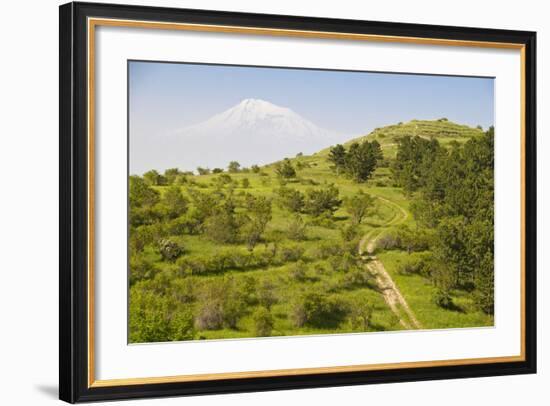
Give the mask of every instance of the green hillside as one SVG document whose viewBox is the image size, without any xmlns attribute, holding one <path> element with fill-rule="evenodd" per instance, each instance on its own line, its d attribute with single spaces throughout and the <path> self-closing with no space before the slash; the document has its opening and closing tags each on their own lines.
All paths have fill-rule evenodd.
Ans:
<svg viewBox="0 0 550 406">
<path fill-rule="evenodd" d="M 360 183 L 336 171 L 328 159 L 329 149 L 307 156 L 301 155 L 261 167 L 241 168 L 237 165 L 216 173 L 205 169 L 201 175 L 173 170 L 160 174 L 153 170 L 141 177 L 132 176 L 130 183 L 130 342 L 140 342 L 335 333 L 483 326 L 493 325 L 493 315 L 481 310 L 470 284 L 441 284 L 440 269 L 429 270 L 434 230 L 420 228 L 411 212 L 412 195 L 397 184 L 390 169 L 402 136 L 434 137 L 444 147 L 453 140 L 474 149 L 477 141 L 470 146 L 466 141 L 482 139 L 483 131 L 443 120 L 414 121 L 376 129 L 370 134 L 347 143 L 377 140 L 381 145 L 383 157 L 368 180 Z M 358 221 L 358 204 L 365 209 Z M 292 169 L 286 176 L 282 169 L 286 166 Z M 444 152 L 441 159 L 449 159 Z"/>
<path fill-rule="evenodd" d="M 348 146 L 354 142 L 360 142 L 365 139 L 376 140 L 380 143 L 387 157 L 392 159 L 395 155 L 396 147 L 396 140 L 405 136 L 418 136 L 427 139 L 432 138 L 437 138 L 442 145 L 446 145 L 453 141 L 460 142 L 464 142 L 472 137 L 482 135 L 484 131 L 480 128 L 475 128 L 460 124 L 454 123 L 444 118 L 436 120 L 412 120 L 408 122 L 395 124 L 377 128 L 367 135 L 353 139 L 343 145 Z M 317 154 L 324 155 L 328 154 L 329 149 L 324 149 Z"/>
</svg>

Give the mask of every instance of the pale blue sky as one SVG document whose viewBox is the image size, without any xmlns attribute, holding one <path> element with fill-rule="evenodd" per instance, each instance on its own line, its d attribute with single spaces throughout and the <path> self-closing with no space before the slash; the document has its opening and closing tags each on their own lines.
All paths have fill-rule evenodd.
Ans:
<svg viewBox="0 0 550 406">
<path fill-rule="evenodd" d="M 343 133 L 359 134 L 370 132 L 373 128 L 413 119 L 434 119 L 444 117 L 462 124 L 489 126 L 494 123 L 494 79 L 488 78 L 460 77 L 382 73 L 247 67 L 174 63 L 143 62 L 131 61 L 129 65 L 129 88 L 131 136 L 142 137 L 160 136 L 202 121 L 233 106 L 245 98 L 259 98 L 289 108 L 321 127 Z"/>
</svg>

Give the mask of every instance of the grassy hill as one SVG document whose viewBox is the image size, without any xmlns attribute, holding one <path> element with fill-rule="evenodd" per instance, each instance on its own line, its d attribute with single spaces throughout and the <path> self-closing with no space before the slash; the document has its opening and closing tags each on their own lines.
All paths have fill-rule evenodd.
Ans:
<svg viewBox="0 0 550 406">
<path fill-rule="evenodd" d="M 400 188 L 394 187 L 388 167 L 378 168 L 370 181 L 360 184 L 335 174 L 327 160 L 328 149 L 309 156 L 297 156 L 289 159 L 297 172 L 296 178 L 281 181 L 275 173 L 276 163 L 266 165 L 255 171 L 246 169 L 233 173 L 194 175 L 187 174 L 178 185 L 186 199 L 193 203 L 192 193 L 196 192 L 218 194 L 220 200 L 231 194 L 236 205 L 236 213 L 246 213 L 246 196 L 265 197 L 272 202 L 272 217 L 263 234 L 261 242 L 251 253 L 243 242 L 219 243 L 199 234 L 167 231 L 168 237 L 184 247 L 186 253 L 176 261 L 165 261 L 153 245 L 147 245 L 138 259 L 153 265 L 149 276 L 131 286 L 130 326 L 145 309 L 138 309 L 142 292 L 152 290 L 157 295 L 180 299 L 173 306 L 189 312 L 196 318 L 209 308 L 204 298 L 214 285 L 223 285 L 223 292 L 233 291 L 245 304 L 238 314 L 238 320 L 233 327 L 223 323 L 214 328 L 197 328 L 194 339 L 210 339 L 248 337 L 257 335 L 258 312 L 262 309 L 260 294 L 267 285 L 273 300 L 269 313 L 272 318 L 272 328 L 268 335 L 274 336 L 362 331 L 350 319 L 350 311 L 358 300 L 367 300 L 373 310 L 372 317 L 365 331 L 403 330 L 398 311 L 389 307 L 382 291 L 370 274 L 368 263 L 359 263 L 344 271 L 340 260 L 346 255 L 334 247 L 342 246 L 342 232 L 350 223 L 350 214 L 343 205 L 329 218 L 320 219 L 308 214 L 301 214 L 304 232 L 299 238 L 289 232 L 295 226 L 296 216 L 280 205 L 277 190 L 284 186 L 303 193 L 332 184 L 339 188 L 339 199 L 346 199 L 362 191 L 375 197 L 374 207 L 357 229 L 357 239 L 373 242 L 386 232 L 403 225 L 414 227 L 415 223 L 409 211 L 409 201 Z M 492 317 L 473 309 L 471 298 L 457 291 L 459 311 L 439 307 L 431 300 L 435 288 L 423 277 L 416 274 L 404 276 L 398 272 L 399 266 L 410 258 L 406 252 L 388 250 L 377 254 L 423 328 L 467 327 L 493 325 Z M 453 141 L 464 142 L 471 137 L 483 134 L 481 130 L 443 120 L 430 121 L 415 120 L 377 129 L 365 137 L 380 140 L 385 159 L 394 157 L 397 138 L 406 135 L 437 138 L 443 144 Z M 297 300 L 308 292 L 322 292 L 324 302 L 319 308 L 334 306 L 335 317 L 325 323 L 296 324 Z M 275 259 L 267 264 L 259 264 L 257 258 L 270 255 L 273 250 L 277 251 Z M 224 261 L 230 256 L 238 259 L 221 268 L 212 261 Z M 144 337 L 131 335 L 131 342 L 147 341 Z M 167 186 L 154 186 L 163 197 Z M 175 338 L 163 337 L 149 341 L 167 341 Z M 348 142 L 360 141 L 363 137 Z"/>
<path fill-rule="evenodd" d="M 452 122 L 445 119 L 439 119 L 437 120 L 412 120 L 408 122 L 395 124 L 377 128 L 367 135 L 353 139 L 345 143 L 344 146 L 348 146 L 354 142 L 360 142 L 366 139 L 373 140 L 377 140 L 381 145 L 387 158 L 392 158 L 395 156 L 397 139 L 404 136 L 417 136 L 428 139 L 431 138 L 437 138 L 442 145 L 448 145 L 451 141 L 464 142 L 474 136 L 478 136 L 483 134 L 483 130 Z M 316 154 L 324 156 L 328 154 L 329 149 L 325 149 Z"/>
</svg>

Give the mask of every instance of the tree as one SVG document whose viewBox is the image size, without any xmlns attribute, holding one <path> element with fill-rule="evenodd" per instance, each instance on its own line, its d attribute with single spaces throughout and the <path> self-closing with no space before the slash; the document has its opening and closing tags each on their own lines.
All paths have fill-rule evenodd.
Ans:
<svg viewBox="0 0 550 406">
<path fill-rule="evenodd" d="M 146 290 L 143 286 L 141 281 L 130 288 L 129 311 L 129 328 L 130 342 L 135 343 L 146 343 L 168 341 L 172 341 L 193 340 L 195 332 L 193 322 L 193 316 L 189 307 L 175 302 L 168 297 L 157 294 L 150 290 Z"/>
<path fill-rule="evenodd" d="M 275 171 L 278 176 L 283 179 L 295 178 L 296 176 L 296 172 L 290 160 L 289 159 L 285 159 L 281 164 L 281 162 L 277 163 L 275 167 Z"/>
<path fill-rule="evenodd" d="M 249 250 L 252 251 L 257 244 L 261 239 L 263 233 L 268 223 L 272 218 L 272 208 L 271 201 L 262 196 L 255 197 L 249 194 L 246 197 L 245 205 L 247 209 L 246 220 L 241 231 L 243 234 Z"/>
<path fill-rule="evenodd" d="M 246 188 L 245 189 L 250 187 L 250 182 L 248 178 L 243 178 L 241 184 L 242 182 L 242 188 Z"/>
<path fill-rule="evenodd" d="M 284 187 L 282 187 L 276 191 L 279 197 L 278 201 L 280 206 L 292 212 L 296 213 L 300 213 L 304 207 L 305 202 L 305 198 L 304 194 L 299 191 L 295 189 Z"/>
<path fill-rule="evenodd" d="M 189 201 L 183 195 L 179 186 L 174 185 L 168 187 L 164 193 L 162 198 L 162 202 L 168 218 L 173 219 L 178 217 L 184 214 L 187 210 Z"/>
<path fill-rule="evenodd" d="M 360 298 L 353 303 L 353 305 L 350 320 L 351 318 L 351 324 L 353 329 L 357 329 L 363 331 L 367 331 L 370 326 L 371 321 L 373 312 L 373 306 L 371 302 L 366 299 Z"/>
<path fill-rule="evenodd" d="M 228 172 L 232 173 L 236 173 L 240 171 L 239 170 L 241 166 L 238 161 L 231 161 L 228 166 Z"/>
<path fill-rule="evenodd" d="M 161 255 L 163 260 L 173 262 L 185 252 L 185 250 L 182 244 L 172 239 L 161 239 L 158 243 L 158 250 Z"/>
<path fill-rule="evenodd" d="M 197 171 L 199 175 L 206 175 L 210 174 L 210 170 L 209 168 L 197 167 Z"/>
<path fill-rule="evenodd" d="M 151 170 L 145 173 L 144 173 L 143 177 L 145 181 L 148 185 L 155 186 L 159 186 L 165 184 L 165 178 L 158 171 L 154 170 Z"/>
<path fill-rule="evenodd" d="M 129 201 L 131 209 L 143 207 L 151 207 L 155 205 L 159 200 L 160 196 L 159 192 L 154 189 L 150 187 L 148 182 L 138 176 L 131 176 L 129 180 Z"/>
<path fill-rule="evenodd" d="M 252 165 L 251 168 L 252 172 L 255 173 L 259 173 L 260 171 L 260 167 L 257 165 Z"/>
<path fill-rule="evenodd" d="M 165 180 L 168 185 L 174 184 L 177 178 L 181 173 L 179 169 L 177 168 L 170 168 L 165 170 L 164 175 Z"/>
<path fill-rule="evenodd" d="M 253 316 L 255 335 L 258 337 L 267 337 L 271 335 L 274 324 L 273 318 L 270 311 L 264 307 L 260 307 L 254 312 Z"/>
<path fill-rule="evenodd" d="M 309 189 L 306 193 L 306 197 L 304 207 L 305 212 L 314 216 L 319 216 L 322 214 L 332 215 L 340 206 L 342 202 L 339 198 L 339 191 L 337 187 L 332 184 L 327 187 L 319 189 Z"/>
<path fill-rule="evenodd" d="M 363 143 L 353 143 L 350 147 L 345 159 L 345 168 L 346 172 L 351 178 L 360 183 L 368 180 L 376 168 L 378 151 L 375 145 L 380 145 L 375 141 L 373 141 L 374 145 L 368 141 L 364 141 Z"/>
<path fill-rule="evenodd" d="M 330 149 L 329 154 L 328 160 L 334 164 L 334 168 L 336 169 L 336 173 L 338 174 L 345 169 L 346 157 L 346 151 L 344 147 L 340 144 L 338 144 Z"/>
<path fill-rule="evenodd" d="M 370 212 L 374 206 L 376 200 L 367 193 L 361 191 L 352 197 L 344 200 L 345 207 L 350 215 L 352 224 L 355 225 L 359 225 L 363 220 Z"/>
</svg>

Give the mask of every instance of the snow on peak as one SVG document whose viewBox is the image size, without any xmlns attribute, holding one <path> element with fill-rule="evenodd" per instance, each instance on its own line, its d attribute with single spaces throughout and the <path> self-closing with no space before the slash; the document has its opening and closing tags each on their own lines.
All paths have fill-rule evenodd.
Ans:
<svg viewBox="0 0 550 406">
<path fill-rule="evenodd" d="M 207 120 L 185 128 L 166 140 L 174 154 L 180 156 L 181 163 L 174 162 L 174 166 L 193 170 L 194 166 L 225 167 L 229 161 L 236 160 L 244 166 L 255 164 L 265 164 L 294 156 L 299 152 L 309 154 L 343 141 L 343 135 L 334 133 L 320 127 L 286 107 L 282 107 L 261 99 L 247 98 L 230 108 L 213 116 Z"/>
</svg>

